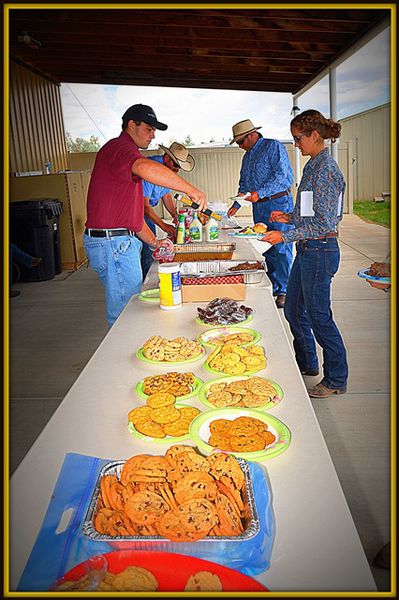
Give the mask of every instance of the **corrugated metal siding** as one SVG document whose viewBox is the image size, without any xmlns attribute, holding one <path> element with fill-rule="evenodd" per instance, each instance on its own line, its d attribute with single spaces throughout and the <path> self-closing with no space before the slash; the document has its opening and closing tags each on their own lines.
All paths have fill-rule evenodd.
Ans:
<svg viewBox="0 0 399 600">
<path fill-rule="evenodd" d="M 9 98 L 10 108 L 10 174 L 32 171 L 45 171 L 44 164 L 47 158 L 52 164 L 54 172 L 68 168 L 68 160 L 66 146 L 60 94 L 60 87 L 56 84 L 12 61 L 10 61 L 10 94 Z"/>
<path fill-rule="evenodd" d="M 375 196 L 381 196 L 382 192 L 391 191 L 391 162 L 390 144 L 391 136 L 390 103 L 386 105 L 340 120 L 342 126 L 341 141 L 352 141 L 352 148 L 354 161 L 354 197 L 358 200 L 370 200 Z"/>
</svg>

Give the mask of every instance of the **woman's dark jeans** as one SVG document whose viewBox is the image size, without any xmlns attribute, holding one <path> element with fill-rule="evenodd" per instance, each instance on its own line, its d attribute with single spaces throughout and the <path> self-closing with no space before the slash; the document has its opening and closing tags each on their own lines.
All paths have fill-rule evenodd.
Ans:
<svg viewBox="0 0 399 600">
<path fill-rule="evenodd" d="M 323 351 L 323 368 L 324 376 L 321 382 L 330 389 L 346 388 L 348 373 L 348 367 L 345 347 L 340 333 L 333 319 L 330 296 L 332 278 L 338 270 L 340 259 L 340 253 L 337 238 L 301 241 L 296 244 L 296 256 L 292 267 L 288 284 L 284 312 L 294 338 L 293 344 L 297 363 L 301 371 L 318 369 L 318 362 L 315 339 Z"/>
</svg>

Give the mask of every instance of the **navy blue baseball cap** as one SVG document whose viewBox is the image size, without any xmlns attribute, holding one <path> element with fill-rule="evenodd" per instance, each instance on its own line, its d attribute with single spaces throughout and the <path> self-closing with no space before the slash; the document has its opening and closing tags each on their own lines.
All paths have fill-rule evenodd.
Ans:
<svg viewBox="0 0 399 600">
<path fill-rule="evenodd" d="M 156 128 L 163 131 L 167 129 L 167 125 L 158 121 L 155 113 L 153 109 L 149 106 L 141 104 L 137 104 L 128 108 L 125 112 L 122 118 L 123 127 L 125 127 L 130 120 L 138 121 L 143 122 Z"/>
</svg>

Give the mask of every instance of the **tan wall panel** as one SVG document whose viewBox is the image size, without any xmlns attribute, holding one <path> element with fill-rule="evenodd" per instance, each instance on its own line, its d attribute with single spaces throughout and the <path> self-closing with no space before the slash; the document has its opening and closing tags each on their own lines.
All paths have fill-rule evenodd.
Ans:
<svg viewBox="0 0 399 600">
<path fill-rule="evenodd" d="M 9 133 L 10 139 L 10 162 L 9 166 L 11 174 L 33 171 L 44 171 L 44 165 L 46 158 L 51 162 L 54 172 L 68 168 L 64 126 L 61 106 L 60 89 L 58 85 L 12 61 L 10 65 L 10 85 L 9 92 L 10 114 L 10 126 Z"/>
<path fill-rule="evenodd" d="M 390 111 L 390 103 L 380 107 L 340 120 L 342 125 L 341 142 L 352 141 L 352 153 L 354 161 L 354 198 L 358 200 L 370 200 L 375 196 L 381 196 L 383 192 L 391 191 L 391 172 L 390 163 L 391 157 L 390 148 L 391 134 Z"/>
</svg>

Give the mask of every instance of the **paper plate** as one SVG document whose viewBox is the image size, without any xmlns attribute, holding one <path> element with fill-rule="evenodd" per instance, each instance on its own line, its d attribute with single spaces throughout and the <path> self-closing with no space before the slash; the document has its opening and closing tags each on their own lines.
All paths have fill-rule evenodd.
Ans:
<svg viewBox="0 0 399 600">
<path fill-rule="evenodd" d="M 136 356 L 142 361 L 156 365 L 166 366 L 170 366 L 174 365 L 175 366 L 184 365 L 188 363 L 194 362 L 202 358 L 206 353 L 204 348 L 202 346 L 201 352 L 194 356 L 184 361 L 173 362 L 171 361 L 159 361 L 150 359 L 144 356 L 143 351 L 143 347 L 136 351 Z"/>
<path fill-rule="evenodd" d="M 252 194 L 249 192 L 245 193 L 247 194 L 241 195 L 237 195 L 229 198 L 230 200 L 237 201 L 237 202 L 244 201 L 249 202 L 249 201 L 245 199 L 247 198 Z"/>
<path fill-rule="evenodd" d="M 128 425 L 129 431 L 136 437 L 142 440 L 150 442 L 159 443 L 170 443 L 171 445 L 190 439 L 190 433 L 185 434 L 181 436 L 169 436 L 167 435 L 163 438 L 156 438 L 143 434 L 136 429 L 133 423 L 129 420 Z M 190 408 L 194 407 L 182 404 L 176 404 L 175 405 L 176 408 L 181 408 L 185 407 Z"/>
<path fill-rule="evenodd" d="M 198 392 L 203 383 L 203 380 L 195 376 L 195 378 L 192 391 L 188 394 L 181 396 L 177 396 L 175 400 L 180 401 L 185 400 L 197 395 Z M 144 399 L 148 399 L 148 395 L 144 393 L 143 388 L 144 384 L 144 380 L 140 380 L 136 385 L 135 390 L 138 396 Z"/>
<path fill-rule="evenodd" d="M 233 420 L 240 416 L 248 416 L 263 421 L 268 425 L 268 429 L 277 437 L 273 444 L 263 450 L 252 452 L 229 452 L 229 454 L 251 461 L 262 461 L 277 456 L 286 450 L 290 444 L 291 434 L 287 426 L 281 421 L 267 412 L 263 412 L 253 409 L 227 407 L 218 409 L 207 411 L 195 417 L 190 426 L 190 434 L 193 441 L 195 441 L 199 449 L 205 454 L 209 454 L 216 449 L 208 443 L 210 435 L 209 427 L 211 422 L 218 419 L 222 419 Z"/>
<path fill-rule="evenodd" d="M 138 299 L 142 301 L 150 302 L 159 303 L 160 299 L 160 295 L 159 288 L 155 288 L 153 289 L 145 290 L 141 292 L 138 296 Z"/>
<path fill-rule="evenodd" d="M 235 237 L 245 238 L 250 239 L 259 239 L 259 240 L 263 238 L 265 234 L 248 234 L 236 233 L 234 232 L 227 235 L 229 235 Z"/>
<path fill-rule="evenodd" d="M 370 275 L 368 275 L 369 269 L 369 268 L 361 270 L 356 274 L 361 278 L 371 280 L 371 281 L 379 283 L 385 283 L 390 284 L 391 282 L 391 278 L 389 277 L 382 277 Z"/>
<path fill-rule="evenodd" d="M 204 404 L 210 408 L 215 409 L 215 405 L 210 402 L 207 398 L 207 394 L 211 385 L 224 382 L 229 383 L 236 381 L 246 380 L 250 379 L 250 376 L 242 375 L 235 376 L 227 376 L 221 377 L 205 382 L 201 387 L 198 393 L 199 400 Z M 282 389 L 277 382 L 270 379 L 264 378 L 272 384 L 276 391 L 277 399 L 264 404 L 250 410 L 266 410 L 272 408 L 278 404 L 279 404 L 283 397 L 284 393 Z"/>
<path fill-rule="evenodd" d="M 254 579 L 230 568 L 205 560 L 194 557 L 174 553 L 151 551 L 121 550 L 107 553 L 103 555 L 108 563 L 108 572 L 116 574 L 131 566 L 143 567 L 150 571 L 156 578 L 158 582 L 158 592 L 172 592 L 176 591 L 183 592 L 187 582 L 190 576 L 200 571 L 207 571 L 218 576 L 222 584 L 223 592 L 234 591 L 250 592 L 255 591 L 268 592 L 267 588 Z M 72 581 L 80 579 L 87 573 L 88 560 L 76 566 L 64 575 L 63 581 Z"/>
<path fill-rule="evenodd" d="M 247 328 L 243 328 L 239 326 L 222 326 L 213 328 L 206 331 L 202 333 L 197 337 L 197 341 L 201 343 L 204 347 L 215 347 L 216 343 L 212 343 L 212 339 L 220 335 L 226 335 L 243 333 L 247 333 L 253 335 L 252 341 L 240 344 L 240 345 L 245 347 L 250 346 L 256 343 L 261 339 L 262 335 L 257 331 L 253 329 Z"/>
<path fill-rule="evenodd" d="M 235 323 L 219 325 L 216 323 L 206 323 L 203 321 L 198 317 L 195 320 L 195 322 L 206 327 L 235 327 L 240 326 L 249 322 L 253 320 L 253 314 L 255 313 L 251 313 L 247 318 L 242 321 L 238 322 L 240 323 Z"/>
</svg>

